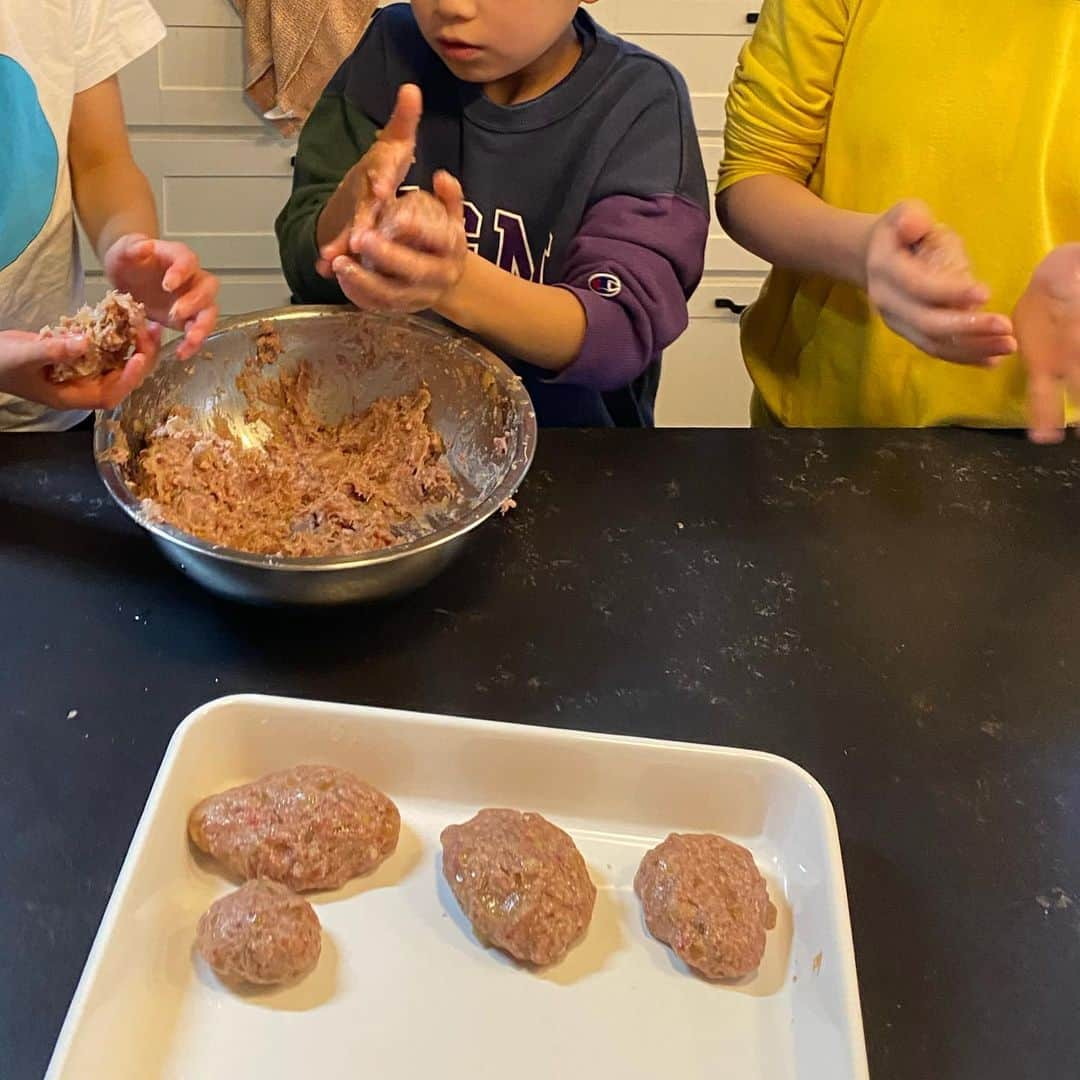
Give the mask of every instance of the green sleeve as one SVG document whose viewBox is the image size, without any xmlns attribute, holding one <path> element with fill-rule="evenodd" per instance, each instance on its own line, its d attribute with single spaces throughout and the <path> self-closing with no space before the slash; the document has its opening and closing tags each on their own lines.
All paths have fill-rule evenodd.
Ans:
<svg viewBox="0 0 1080 1080">
<path fill-rule="evenodd" d="M 341 94 L 329 91 L 322 96 L 302 129 L 295 161 L 292 194 L 275 223 L 283 271 L 296 303 L 347 303 L 336 281 L 323 279 L 314 268 L 318 255 L 316 226 L 323 208 L 345 175 L 376 140 L 377 127 L 363 112 L 350 105 Z"/>
</svg>

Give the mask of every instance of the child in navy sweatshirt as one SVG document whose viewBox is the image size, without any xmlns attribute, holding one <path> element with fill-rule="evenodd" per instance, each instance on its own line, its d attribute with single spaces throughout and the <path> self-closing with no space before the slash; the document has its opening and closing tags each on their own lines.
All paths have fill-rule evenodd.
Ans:
<svg viewBox="0 0 1080 1080">
<path fill-rule="evenodd" d="M 362 308 L 397 311 L 431 310 L 501 352 L 522 376 L 545 426 L 651 426 L 662 351 L 687 327 L 687 302 L 701 278 L 710 214 L 706 179 L 685 84 L 670 64 L 602 30 L 574 0 L 417 0 L 384 8 L 324 94 L 301 134 L 292 195 L 276 223 L 283 265 L 296 302 L 351 302 Z"/>
</svg>

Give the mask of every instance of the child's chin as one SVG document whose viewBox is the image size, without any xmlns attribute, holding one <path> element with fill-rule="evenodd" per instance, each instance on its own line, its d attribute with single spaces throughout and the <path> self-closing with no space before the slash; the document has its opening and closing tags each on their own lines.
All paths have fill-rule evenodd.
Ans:
<svg viewBox="0 0 1080 1080">
<path fill-rule="evenodd" d="M 496 81 L 503 76 L 497 72 L 493 73 L 474 64 L 457 62 L 442 56 L 443 62 L 457 79 L 467 83 L 485 85 Z"/>
</svg>

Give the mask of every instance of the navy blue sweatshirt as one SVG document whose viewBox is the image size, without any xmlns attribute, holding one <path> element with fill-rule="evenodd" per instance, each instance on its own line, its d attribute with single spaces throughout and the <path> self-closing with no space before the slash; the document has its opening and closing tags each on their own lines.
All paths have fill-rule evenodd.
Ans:
<svg viewBox="0 0 1080 1080">
<path fill-rule="evenodd" d="M 378 12 L 357 49 L 332 80 L 301 133 L 292 194 L 276 225 L 283 266 L 296 303 L 345 303 L 338 284 L 317 275 L 316 225 L 321 211 L 346 173 L 367 151 L 391 114 L 400 84 L 418 83 L 425 100 L 415 162 L 403 186 L 430 189 L 434 172 L 445 168 L 461 180 L 466 196 L 466 226 L 471 249 L 501 268 L 537 282 L 566 287 L 580 299 L 588 318 L 581 354 L 557 375 L 507 357 L 532 394 L 540 422 L 548 426 L 651 426 L 662 352 L 688 326 L 687 302 L 701 278 L 710 214 L 707 183 L 685 84 L 677 71 L 661 59 L 604 31 L 582 10 L 574 17 L 584 54 L 572 74 L 536 100 L 509 107 L 494 104 L 478 86 L 458 80 L 423 39 L 409 6 L 400 3 Z"/>
</svg>

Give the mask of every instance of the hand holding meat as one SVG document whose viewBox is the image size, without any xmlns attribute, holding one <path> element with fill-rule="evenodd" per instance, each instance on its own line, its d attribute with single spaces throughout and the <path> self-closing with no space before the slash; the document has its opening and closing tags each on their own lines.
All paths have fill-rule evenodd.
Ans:
<svg viewBox="0 0 1080 1080">
<path fill-rule="evenodd" d="M 464 221 L 464 199 L 460 183 L 447 172 L 438 172 L 434 178 L 435 194 L 412 192 L 386 206 L 377 219 L 376 227 L 362 233 L 356 246 L 359 260 L 351 255 L 335 258 L 333 269 L 344 293 L 356 306 L 363 309 L 405 313 L 432 309 L 458 284 L 464 272 L 467 249 Z"/>
<path fill-rule="evenodd" d="M 320 223 L 320 240 L 324 230 L 329 229 L 332 235 L 322 242 L 316 268 L 322 276 L 329 278 L 335 275 L 334 263 L 339 258 L 358 253 L 361 237 L 375 225 L 380 213 L 394 198 L 414 161 L 417 131 L 422 113 L 422 96 L 418 87 L 408 84 L 400 87 L 394 112 L 374 144 L 345 176 L 324 211 Z"/>
<path fill-rule="evenodd" d="M 56 409 L 82 411 L 113 408 L 132 392 L 151 370 L 158 347 L 161 330 L 143 325 L 137 332 L 135 350 L 120 366 L 83 378 L 72 380 L 57 379 L 56 372 L 80 368 L 86 362 L 90 343 L 84 332 L 38 334 L 13 330 L 0 332 L 0 391 Z"/>
</svg>

